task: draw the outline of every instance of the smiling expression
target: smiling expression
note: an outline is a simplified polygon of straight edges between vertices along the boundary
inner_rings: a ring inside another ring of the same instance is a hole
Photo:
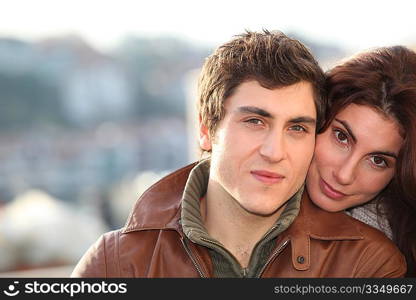
[[[393,119],[387,117],[369,106],[349,104],[346,108],[339,112],[326,130],[317,136],[315,152],[307,177],[307,190],[313,202],[322,208],[329,211],[340,211],[369,201],[385,188],[394,176],[396,162],[403,140],[399,132],[399,127]]]

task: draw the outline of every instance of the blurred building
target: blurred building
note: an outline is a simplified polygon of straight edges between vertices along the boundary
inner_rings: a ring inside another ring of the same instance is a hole
[[[0,38],[0,251],[0,272],[76,263],[76,257],[104,231],[123,226],[130,208],[143,191],[166,173],[191,162],[199,157],[196,107],[196,81],[204,59],[212,50],[170,37],[146,38],[129,36],[112,53],[100,53],[77,35],[51,38],[33,43],[7,38]],[[338,48],[305,41],[324,65],[344,53]]]

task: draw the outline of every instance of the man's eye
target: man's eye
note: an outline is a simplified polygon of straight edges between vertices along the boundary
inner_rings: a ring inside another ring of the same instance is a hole
[[[304,132],[308,131],[302,126],[300,125],[293,125],[295,126],[291,126],[290,129],[291,130],[299,132]]]
[[[259,119],[255,118],[253,118],[243,121],[246,123],[257,125],[262,125],[263,123],[263,121]]]
[[[347,144],[348,142],[348,135],[344,132],[343,131],[338,129],[334,129],[334,134],[337,141],[342,144]]]

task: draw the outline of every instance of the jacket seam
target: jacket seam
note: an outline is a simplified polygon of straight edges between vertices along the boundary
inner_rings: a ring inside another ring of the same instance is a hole
[[[307,264],[307,268],[305,269],[309,269],[311,264],[311,259],[310,250],[311,246],[310,235],[308,235],[307,238],[307,261],[308,259]]]
[[[359,265],[364,265],[364,267],[360,269],[362,270],[359,275],[357,271],[356,277],[362,277],[360,274],[364,274],[368,274],[368,271],[373,270],[373,273],[377,273],[383,266],[381,265],[379,265],[377,269],[374,270],[369,267],[368,263],[363,263],[365,264],[360,263]],[[385,260],[386,262],[396,258],[399,257],[399,261],[400,259],[402,263],[404,262],[405,264],[405,259],[403,262],[403,256],[402,256],[397,253],[390,253],[387,260],[387,257]],[[366,251],[363,251],[361,256],[360,257],[360,262],[364,261],[363,260],[363,258],[366,254]],[[396,268],[398,269],[394,270],[395,272],[400,271],[400,268]],[[377,277],[380,277],[380,275],[377,275]],[[374,276],[373,274],[371,275]]]
[[[206,273],[204,274],[208,274],[208,270],[205,267],[204,263],[201,262],[205,262],[204,261],[198,252],[197,249],[195,249],[196,251],[193,252],[194,256],[197,261],[198,265],[204,270],[202,271]]]
[[[362,232],[358,226],[352,222],[351,223],[353,224],[351,224],[358,233],[350,235],[340,235],[336,236],[332,235],[324,235],[324,236],[314,233],[312,232],[314,231],[308,230],[308,232],[309,236],[315,239],[322,240],[363,240],[364,236]],[[312,228],[311,224],[309,219],[307,219],[308,228]]]
[[[365,238],[362,236],[322,236],[311,233],[309,233],[309,236],[313,238],[313,239],[320,240],[328,241],[335,240],[362,240]]]
[[[120,257],[119,249],[119,245],[120,231],[117,231],[117,236],[115,238],[115,245],[114,258],[116,262],[118,276],[121,277],[121,272],[119,256]]]
[[[157,233],[157,239],[156,239],[152,248],[152,252],[151,257],[148,264],[147,263],[147,268],[145,273],[147,278],[151,276],[149,275],[151,271],[154,267],[155,261],[157,261],[157,259],[156,255],[160,255],[160,254],[156,252],[158,246],[159,248],[161,243],[162,242],[160,242],[162,238],[163,232],[164,231],[160,230]]]
[[[366,251],[362,251],[358,261],[361,263],[359,264],[357,264],[354,269],[355,278],[356,277],[361,277],[358,271],[356,271],[358,265],[362,265],[363,267],[361,269],[361,273],[367,274],[369,268],[367,264],[368,263],[362,263],[364,257],[366,253]]]
[[[307,270],[311,268],[311,259],[310,255],[311,241],[311,235],[310,228],[312,228],[311,223],[310,216],[306,216],[304,225],[308,226],[306,227],[307,229],[308,227],[306,236],[307,242],[307,264],[304,269],[305,270]]]
[[[103,238],[103,244],[104,260],[105,271],[105,275],[106,279],[108,277],[107,260],[106,242],[106,239],[104,235]]]

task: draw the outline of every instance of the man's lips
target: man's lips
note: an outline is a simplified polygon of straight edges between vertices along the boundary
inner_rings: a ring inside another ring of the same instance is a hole
[[[277,173],[271,172],[264,170],[253,170],[255,171],[251,171],[251,174],[258,180],[263,183],[269,184],[273,184],[279,182],[286,177],[282,175]]]
[[[347,195],[333,188],[321,178],[320,177],[319,183],[321,190],[326,196],[332,199],[339,199],[346,196]]]

